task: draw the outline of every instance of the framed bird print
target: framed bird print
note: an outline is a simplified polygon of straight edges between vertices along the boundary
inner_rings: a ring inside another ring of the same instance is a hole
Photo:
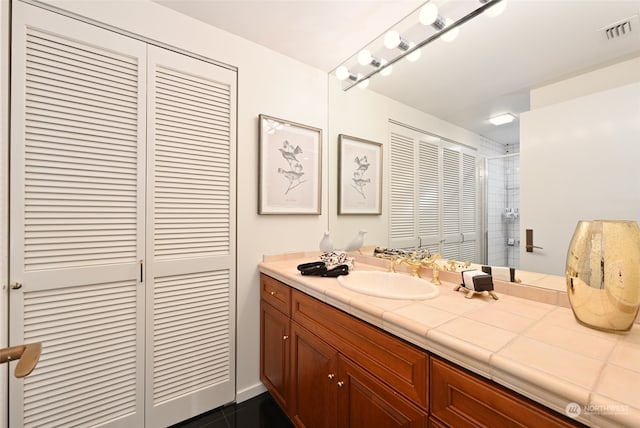
[[[259,214],[321,214],[321,158],[322,130],[320,129],[261,114],[259,118]]]
[[[338,170],[338,214],[370,214],[379,215],[382,211],[382,144],[346,135],[340,133],[339,139]]]

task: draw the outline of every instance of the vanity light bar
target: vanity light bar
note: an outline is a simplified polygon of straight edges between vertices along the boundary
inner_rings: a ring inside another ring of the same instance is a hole
[[[343,64],[336,69],[335,73],[339,80],[344,81],[343,90],[347,90],[378,73],[390,68],[396,62],[407,56],[414,60],[419,58],[421,48],[436,39],[442,37],[446,42],[454,39],[461,25],[489,9],[507,1],[505,0],[477,0],[477,2],[467,2],[471,4],[481,4],[468,11],[454,22],[449,18],[445,19],[438,12],[438,8],[428,2],[421,6],[421,10],[425,10],[421,19],[416,19],[416,12],[404,18],[404,22],[416,20],[417,25],[429,25],[436,31],[418,42],[412,43],[406,40],[395,30],[390,30],[380,39],[359,51],[361,58],[356,54],[350,61],[355,59],[355,68],[348,67]],[[372,54],[381,47],[385,47],[389,50],[395,49],[401,53],[388,60]],[[389,70],[384,74],[389,74]]]

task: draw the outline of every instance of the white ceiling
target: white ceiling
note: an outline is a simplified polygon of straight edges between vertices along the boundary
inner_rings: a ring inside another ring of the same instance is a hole
[[[609,41],[600,28],[640,13],[640,0],[509,0],[505,12],[496,19],[481,15],[461,27],[459,36],[452,44],[437,40],[423,48],[422,58],[415,63],[397,62],[390,77],[374,76],[368,88],[502,143],[518,142],[518,122],[500,127],[489,125],[486,119],[491,115],[508,111],[518,113],[529,110],[529,89],[627,57],[640,54],[640,21],[636,20],[630,35]],[[156,2],[328,72],[332,70],[422,5],[424,0],[289,0],[285,1],[155,0]]]

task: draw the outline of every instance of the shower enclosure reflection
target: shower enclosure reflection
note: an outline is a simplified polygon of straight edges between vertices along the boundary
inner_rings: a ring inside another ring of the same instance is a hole
[[[485,218],[486,238],[484,243],[486,256],[483,262],[490,265],[501,266],[519,267],[520,227],[520,183],[519,170],[520,156],[518,152],[501,156],[486,158],[485,163],[485,175],[486,184],[485,202]]]

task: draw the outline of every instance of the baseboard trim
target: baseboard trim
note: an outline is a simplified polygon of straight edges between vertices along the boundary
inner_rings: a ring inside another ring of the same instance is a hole
[[[254,385],[244,389],[236,391],[236,403],[240,403],[244,401],[248,400],[266,391],[265,387],[262,383],[258,383]]]

